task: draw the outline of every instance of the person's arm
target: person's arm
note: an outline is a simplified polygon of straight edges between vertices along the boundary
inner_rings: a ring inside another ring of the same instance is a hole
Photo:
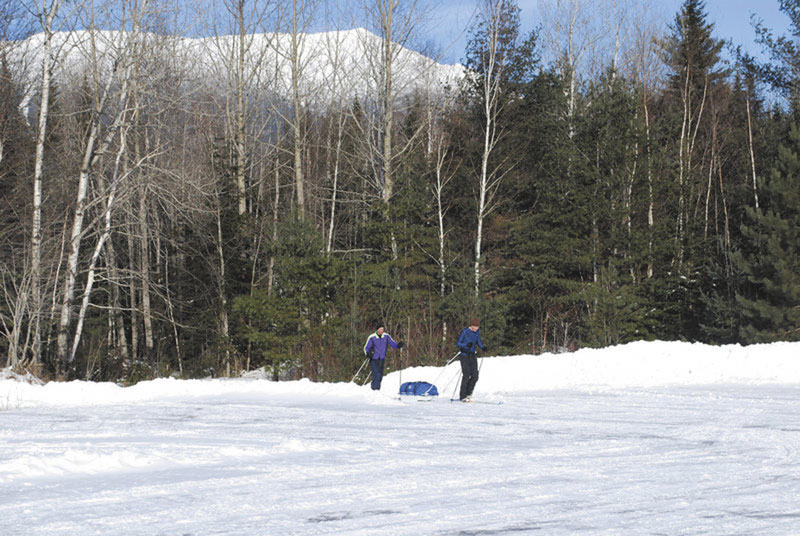
[[[374,343],[372,335],[370,335],[366,343],[364,348],[364,352],[366,356],[371,357],[371,354],[374,353]]]
[[[394,340],[390,335],[386,334],[386,335],[388,338],[388,343],[391,347],[396,349],[400,347],[399,346],[398,342],[394,341]]]
[[[466,339],[466,335],[465,330],[462,330],[462,331],[456,344],[456,346],[460,349],[465,352],[469,352],[469,347],[467,344]]]

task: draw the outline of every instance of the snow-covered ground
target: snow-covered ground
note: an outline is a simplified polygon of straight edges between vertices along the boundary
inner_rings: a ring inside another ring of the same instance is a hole
[[[129,388],[82,382],[36,385],[10,380],[0,381],[0,535],[50,535],[127,534],[144,535],[425,534],[429,535],[576,534],[800,534],[800,344],[714,347],[664,342],[631,344],[602,350],[583,350],[574,354],[491,358],[483,361],[475,399],[504,402],[500,405],[449,403],[458,366],[403,370],[401,380],[434,379],[443,396],[424,403],[406,397],[394,400],[400,374],[388,375],[379,394],[352,384],[279,383],[249,379],[145,382]]]

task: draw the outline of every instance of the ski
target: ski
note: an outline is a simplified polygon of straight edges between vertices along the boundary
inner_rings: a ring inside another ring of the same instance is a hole
[[[460,399],[455,398],[451,398],[449,401],[454,402],[475,403],[493,405],[499,405],[503,404],[503,401],[496,401],[480,400],[470,399],[465,402]]]

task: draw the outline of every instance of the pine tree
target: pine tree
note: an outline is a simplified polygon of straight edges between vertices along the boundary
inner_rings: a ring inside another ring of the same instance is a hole
[[[800,264],[800,129],[795,124],[792,128],[786,145],[779,148],[778,162],[762,185],[762,206],[758,209],[747,209],[748,221],[742,225],[743,243],[742,249],[733,254],[734,265],[741,271],[744,282],[743,287],[737,298],[742,310],[740,337],[742,341],[747,343],[800,340],[800,273],[797,268]]]
[[[514,189],[510,213],[503,214],[508,221],[505,238],[502,242],[502,263],[498,263],[492,283],[505,307],[508,324],[516,327],[505,335],[503,344],[524,351],[541,351],[568,344],[580,320],[585,282],[591,279],[591,218],[587,208],[590,204],[591,190],[585,182],[589,174],[574,139],[570,137],[570,124],[564,121],[569,105],[564,79],[551,72],[545,72],[536,77],[526,88],[525,97],[519,104],[516,120],[511,131],[509,145],[524,155],[512,174]]]
[[[711,115],[712,97],[726,73],[718,67],[723,42],[712,37],[714,25],[706,20],[705,3],[701,0],[685,0],[671,27],[671,33],[665,45],[665,61],[670,70],[667,95],[672,113],[665,118],[671,123],[671,130],[677,138],[670,144],[677,147],[676,162],[676,189],[677,205],[675,214],[677,250],[677,264],[682,268],[691,264],[692,253],[705,250],[705,245],[698,243],[694,235],[703,222],[691,205],[705,183],[703,151],[708,150],[712,137]]]
[[[337,330],[341,329],[338,312],[344,279],[344,266],[341,261],[324,253],[322,237],[309,222],[291,218],[281,223],[279,230],[280,241],[276,246],[275,284],[271,296],[260,284],[251,292],[237,296],[232,300],[233,318],[233,330],[240,352],[244,355],[247,343],[251,344],[255,366],[264,365],[271,369],[275,380],[279,379],[281,373],[290,368],[300,371],[307,377],[331,379],[330,367],[336,356],[331,354],[333,346],[329,341],[336,339]]]
[[[702,94],[708,77],[717,77],[722,74],[716,67],[720,60],[720,52],[723,46],[723,41],[715,39],[712,35],[714,24],[707,21],[707,14],[704,0],[685,0],[670,27],[672,33],[668,39],[665,50],[666,54],[665,59],[672,72],[670,76],[670,85],[680,91],[688,85],[690,90],[698,96]]]
[[[670,247],[662,246],[662,251],[671,255],[655,265],[667,268],[660,273],[661,281],[649,283],[655,300],[662,303],[666,329],[673,329],[672,336],[693,340],[700,338],[699,324],[702,319],[704,274],[710,266],[713,273],[724,255],[716,245],[728,241],[723,229],[713,226],[714,212],[709,210],[711,198],[719,192],[713,179],[718,170],[720,141],[726,133],[719,131],[720,96],[726,91],[725,78],[728,74],[720,65],[720,52],[724,42],[713,37],[714,24],[709,22],[704,0],[685,0],[670,27],[671,32],[664,46],[664,60],[670,71],[664,98],[665,111],[660,119],[665,135],[664,143],[672,172],[665,175],[669,180],[662,188],[667,197],[661,212],[672,227]]]

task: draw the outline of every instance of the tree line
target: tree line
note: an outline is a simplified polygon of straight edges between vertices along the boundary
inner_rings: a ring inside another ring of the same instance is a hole
[[[115,0],[87,3],[64,0],[0,0],[0,352],[7,366],[49,377],[133,382],[159,376],[231,376],[262,367],[275,379],[348,380],[363,359],[363,343],[377,321],[408,343],[393,366],[439,364],[454,352],[454,337],[467,317],[480,316],[492,353],[536,354],[654,339],[699,341],[714,344],[800,340],[800,132],[796,123],[800,54],[793,42],[754,19],[758,39],[769,59],[761,62],[717,37],[702,0],[686,0],[665,26],[652,13],[652,4],[627,0],[548,0],[535,28],[522,28],[515,0],[480,0],[469,31],[462,69],[445,76],[436,51],[418,46],[425,12],[414,0],[366,0],[342,13],[319,1],[217,0],[203,17],[202,38],[186,46],[177,5],[167,0]],[[800,31],[800,1],[779,0],[793,32]],[[328,27],[362,29],[311,34],[324,18]]]

